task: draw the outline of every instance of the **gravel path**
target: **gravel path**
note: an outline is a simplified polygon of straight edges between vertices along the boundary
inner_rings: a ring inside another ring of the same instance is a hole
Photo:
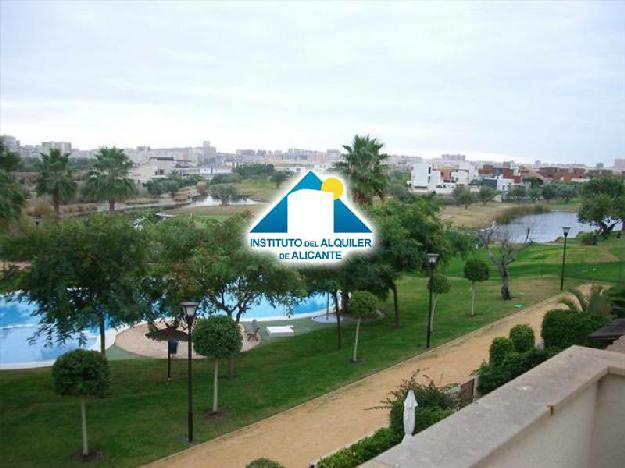
[[[405,378],[419,370],[430,377],[438,384],[459,383],[468,380],[472,372],[487,358],[490,344],[494,336],[506,336],[513,326],[522,323],[529,323],[539,337],[542,316],[557,304],[562,295],[557,295],[423,354],[419,355],[303,404],[213,440],[209,441],[155,462],[150,466],[187,467],[243,468],[253,459],[265,457],[278,461],[288,467],[307,467],[313,461],[357,440],[386,425],[388,420],[388,410],[367,410],[376,405]],[[583,285],[582,290],[587,291],[591,285]]]

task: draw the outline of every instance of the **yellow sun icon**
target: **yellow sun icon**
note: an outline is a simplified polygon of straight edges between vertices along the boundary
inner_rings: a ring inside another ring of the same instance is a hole
[[[342,182],[339,179],[332,177],[325,179],[322,183],[321,190],[327,192],[333,193],[333,197],[335,200],[340,198],[342,196],[344,189]]]

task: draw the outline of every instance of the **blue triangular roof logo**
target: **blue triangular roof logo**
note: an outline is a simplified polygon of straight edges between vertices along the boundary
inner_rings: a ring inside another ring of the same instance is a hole
[[[306,175],[285,194],[257,224],[251,229],[250,233],[288,233],[288,196],[295,191],[303,189],[321,190],[322,181],[313,171],[309,171]],[[372,233],[371,229],[340,199],[334,200],[334,233]]]

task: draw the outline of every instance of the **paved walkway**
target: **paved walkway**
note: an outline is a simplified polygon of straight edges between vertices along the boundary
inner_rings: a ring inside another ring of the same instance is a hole
[[[557,304],[561,296],[558,295],[432,350],[298,406],[216,439],[209,441],[155,462],[152,466],[187,467],[243,468],[253,459],[265,457],[278,461],[288,467],[306,467],[313,461],[361,438],[388,423],[388,410],[367,410],[375,406],[404,379],[419,369],[438,384],[459,383],[468,380],[471,374],[488,356],[488,349],[494,336],[506,336],[514,324],[529,323],[539,336],[542,316]],[[583,290],[587,291],[590,285],[584,285]]]

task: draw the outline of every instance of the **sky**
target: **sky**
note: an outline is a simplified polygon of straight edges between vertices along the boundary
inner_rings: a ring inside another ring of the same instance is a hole
[[[475,158],[595,164],[625,157],[625,2],[416,2],[283,2],[273,3],[251,2],[20,2],[0,1],[0,133],[14,135],[26,145],[50,140],[71,142],[78,148],[151,146],[155,147],[198,146],[208,139],[222,152],[242,148],[286,149],[291,147],[323,150],[349,144],[354,134],[368,134],[383,141],[388,153],[430,156],[461,152]]]

